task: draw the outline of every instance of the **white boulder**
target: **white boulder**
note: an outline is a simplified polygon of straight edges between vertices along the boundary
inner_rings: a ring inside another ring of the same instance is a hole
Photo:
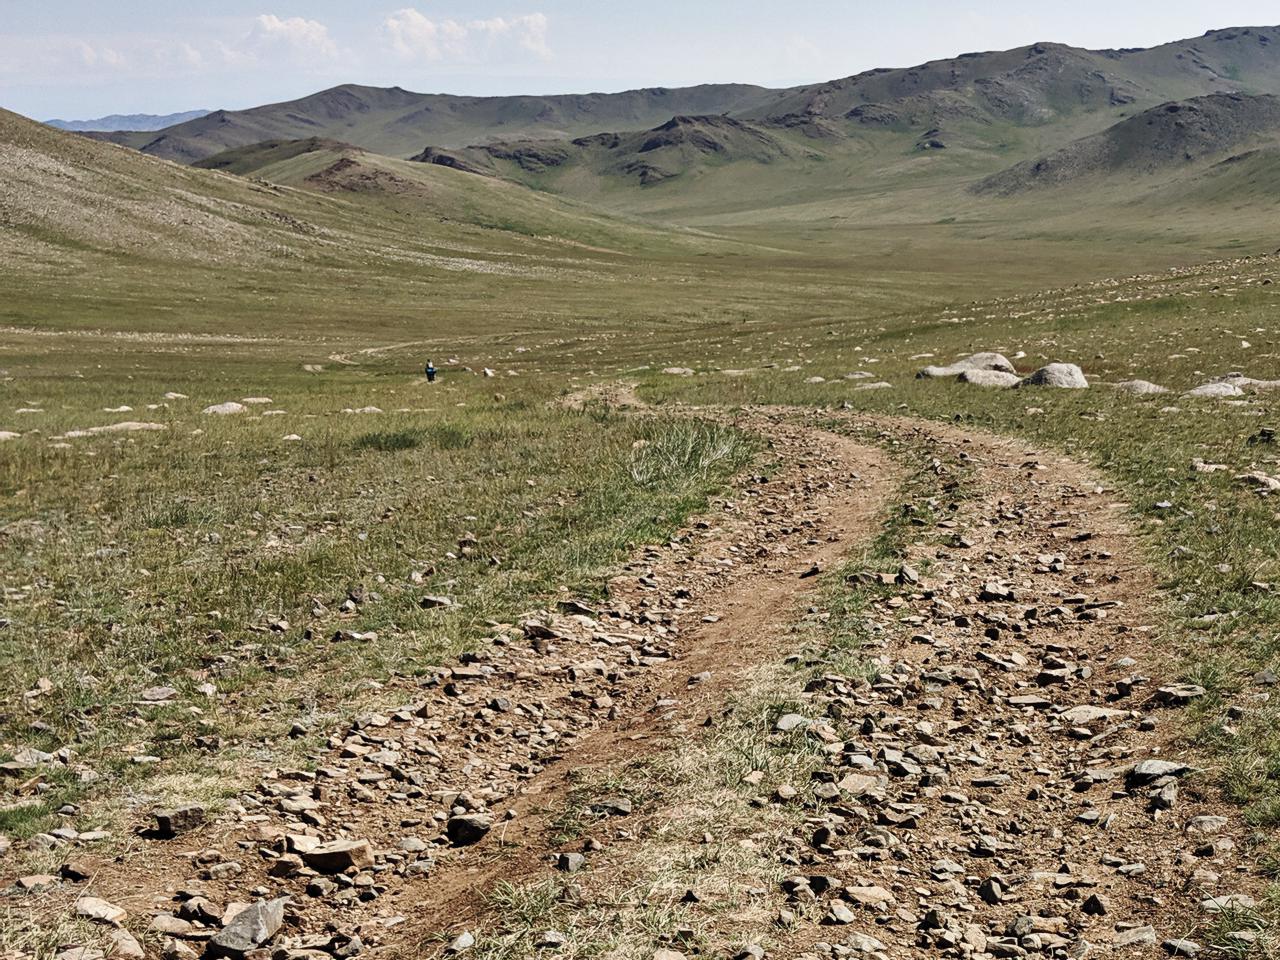
[[[1064,389],[1086,389],[1089,385],[1079,365],[1067,363],[1052,363],[1041,368],[1019,382],[1018,387],[1032,387],[1039,386]]]
[[[958,377],[958,382],[989,388],[1010,388],[1018,385],[1021,379],[1017,374],[997,370],[981,369],[963,371]]]
[[[1225,382],[1211,382],[1199,386],[1186,393],[1186,397],[1201,398],[1229,398],[1243,396],[1243,391],[1236,385]]]
[[[208,415],[233,415],[246,412],[247,408],[243,404],[232,401],[210,406],[205,408],[202,413]]]
[[[1114,388],[1136,396],[1164,394],[1169,392],[1168,388],[1159,385],[1145,380],[1138,379],[1116,383]]]
[[[976,370],[997,371],[1011,374],[1016,373],[1014,366],[1004,355],[992,352],[983,352],[973,354],[945,366],[929,366],[919,372],[916,378],[954,378],[966,372]]]

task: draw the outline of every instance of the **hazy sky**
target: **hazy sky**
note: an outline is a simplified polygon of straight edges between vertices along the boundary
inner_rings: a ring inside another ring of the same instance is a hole
[[[385,4],[363,0],[221,0],[217,4],[167,0],[0,0],[0,105],[37,118],[88,118],[110,113],[165,113],[194,108],[239,108],[296,97],[347,81],[420,91],[480,94],[579,92],[731,81],[783,86],[830,79],[881,66],[903,66],[975,50],[1002,49],[1045,39],[1090,47],[1144,46],[1194,36],[1216,27],[1273,24],[1280,20],[1280,5],[1274,2],[1078,0],[1039,4],[1021,0],[790,0],[478,0],[393,0]]]

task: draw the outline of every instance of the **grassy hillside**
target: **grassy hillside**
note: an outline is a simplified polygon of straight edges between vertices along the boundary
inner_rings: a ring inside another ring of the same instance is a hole
[[[171,328],[179,315],[183,329],[219,332],[241,328],[236,317],[259,316],[272,302],[291,305],[272,316],[273,332],[364,329],[368,333],[447,299],[453,304],[489,301],[496,286],[575,285],[583,276],[605,279],[627,269],[625,258],[641,250],[657,256],[733,250],[736,245],[632,223],[500,181],[469,176],[446,168],[372,158],[362,167],[358,150],[320,142],[269,154],[278,183],[185,167],[49,128],[9,113],[0,113],[0,206],[4,211],[0,256],[13,267],[0,277],[0,321],[21,325],[46,322],[83,327]],[[318,189],[294,189],[285,168],[290,150],[300,184]]]
[[[1019,164],[976,185],[976,191],[1008,195],[1116,175],[1141,176],[1197,168],[1261,144],[1275,144],[1280,137],[1280,97],[1218,94],[1166,104],[1143,112],[1097,134],[1075,142],[1048,156]]]

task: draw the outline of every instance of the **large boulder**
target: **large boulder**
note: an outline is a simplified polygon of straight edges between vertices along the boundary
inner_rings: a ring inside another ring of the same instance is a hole
[[[233,401],[229,401],[224,403],[210,406],[205,408],[202,413],[208,415],[233,415],[246,412],[247,408],[242,404]]]
[[[1236,385],[1224,382],[1210,382],[1197,387],[1187,392],[1185,396],[1195,398],[1231,398],[1243,396],[1243,391]]]
[[[1074,364],[1064,363],[1050,363],[1019,382],[1018,387],[1033,387],[1037,386],[1067,389],[1086,389],[1089,385],[1080,367]]]
[[[1260,380],[1238,373],[1232,373],[1224,377],[1221,382],[1235,386],[1244,391],[1252,391],[1257,392],[1268,391],[1280,388],[1280,381],[1270,380]]]
[[[979,369],[981,370],[967,370],[958,375],[958,382],[989,388],[1010,388],[1018,385],[1021,379],[1017,374],[1004,372],[999,370]]]
[[[1012,374],[1016,372],[1012,363],[1000,353],[982,352],[973,354],[945,366],[929,366],[919,372],[916,378],[954,378],[966,372],[981,370],[1002,372]]]
[[[1169,392],[1168,388],[1159,385],[1148,381],[1138,379],[1116,383],[1114,388],[1136,396],[1165,394]]]

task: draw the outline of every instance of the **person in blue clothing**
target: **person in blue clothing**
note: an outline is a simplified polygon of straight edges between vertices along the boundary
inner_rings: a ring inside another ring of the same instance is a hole
[[[425,373],[429,383],[434,383],[436,378],[437,371],[432,362],[428,359],[425,369]]]

